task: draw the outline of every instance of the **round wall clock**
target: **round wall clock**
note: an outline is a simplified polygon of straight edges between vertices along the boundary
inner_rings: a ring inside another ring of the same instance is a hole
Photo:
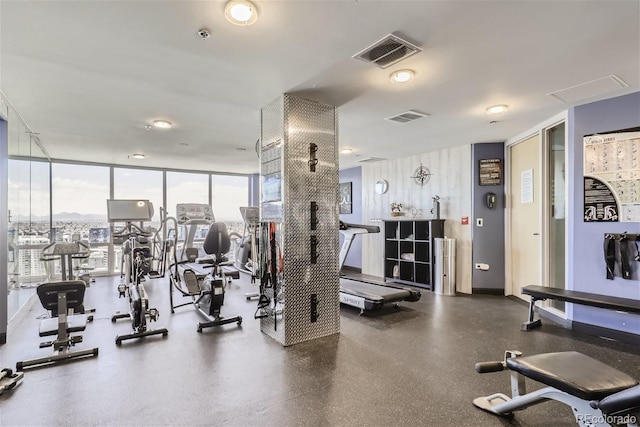
[[[420,165],[416,170],[411,178],[413,178],[416,184],[423,186],[428,183],[432,174],[428,168],[426,166]]]

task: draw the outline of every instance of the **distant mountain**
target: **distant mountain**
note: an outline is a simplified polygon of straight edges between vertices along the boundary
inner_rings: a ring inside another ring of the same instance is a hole
[[[83,221],[85,222],[90,221],[106,221],[107,219],[106,215],[94,214],[82,214],[75,212],[64,212],[53,215],[53,221]]]
[[[85,222],[106,222],[107,218],[106,215],[94,214],[83,214],[75,212],[61,212],[53,215],[53,221]],[[48,221],[50,217],[46,216],[42,216],[34,215],[30,217],[19,215],[15,217],[12,217],[12,221],[16,222],[25,222],[30,220],[35,222]]]

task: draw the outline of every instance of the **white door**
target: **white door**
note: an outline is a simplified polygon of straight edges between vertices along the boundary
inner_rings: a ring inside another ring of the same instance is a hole
[[[538,134],[513,145],[509,146],[510,162],[510,243],[510,283],[507,289],[511,289],[512,294],[528,301],[529,297],[521,295],[521,287],[529,285],[541,285],[541,230],[540,211],[542,188],[542,175],[540,169],[540,136]]]

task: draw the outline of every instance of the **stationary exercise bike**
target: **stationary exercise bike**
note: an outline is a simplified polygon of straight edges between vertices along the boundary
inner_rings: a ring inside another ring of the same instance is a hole
[[[224,297],[227,280],[224,266],[232,263],[224,256],[230,249],[230,242],[225,223],[212,223],[203,244],[203,249],[209,256],[202,259],[197,258],[198,251],[186,249],[187,259],[180,261],[174,251],[174,261],[170,268],[171,272],[170,279],[170,292],[171,310],[173,314],[177,308],[192,304],[196,309],[207,321],[198,323],[197,331],[202,332],[204,328],[219,326],[235,322],[240,326],[242,322],[242,316],[222,317],[221,308],[224,303]],[[190,297],[191,301],[180,304],[174,304],[174,289],[186,297]],[[173,246],[177,249],[177,242]]]
[[[108,200],[109,222],[126,222],[125,228],[113,233],[114,243],[122,243],[123,266],[121,272],[122,282],[118,287],[119,297],[127,297],[129,304],[129,313],[117,313],[112,316],[112,322],[124,318],[130,318],[132,326],[133,333],[117,336],[115,341],[117,345],[126,340],[160,334],[164,337],[168,335],[168,330],[164,328],[156,329],[149,329],[147,325],[147,316],[150,321],[156,321],[159,315],[158,309],[149,307],[149,299],[143,283],[151,268],[151,251],[147,243],[152,234],[141,227],[136,225],[132,221],[149,221],[153,215],[153,208],[149,200]]]
[[[476,372],[483,373],[509,370],[511,374],[511,383],[512,397],[499,393],[477,398],[473,402],[475,406],[497,415],[508,416],[514,412],[550,400],[555,400],[571,407],[577,423],[584,427],[619,425],[638,426],[640,418],[640,385],[635,379],[597,360],[576,351],[540,354],[522,357],[519,351],[506,351],[504,361],[477,363]],[[543,383],[546,387],[527,393],[525,386],[525,377]]]

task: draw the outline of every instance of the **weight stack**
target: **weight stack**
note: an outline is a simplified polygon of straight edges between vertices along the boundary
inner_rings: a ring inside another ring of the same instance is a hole
[[[338,156],[338,121],[335,107],[284,94],[261,110],[260,166],[260,209],[261,231],[259,254],[262,272],[276,272],[278,280],[269,284],[263,292],[272,302],[263,312],[266,316],[261,319],[261,331],[285,346],[339,333],[339,278],[338,263],[339,241],[338,190],[339,169]]]

